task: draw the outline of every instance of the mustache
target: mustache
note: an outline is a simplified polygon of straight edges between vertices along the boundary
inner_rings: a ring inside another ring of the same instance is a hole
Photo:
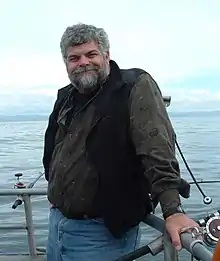
[[[77,74],[85,72],[94,70],[97,71],[99,70],[99,67],[98,66],[90,65],[86,65],[88,66],[79,67],[73,71],[72,70],[72,74]]]

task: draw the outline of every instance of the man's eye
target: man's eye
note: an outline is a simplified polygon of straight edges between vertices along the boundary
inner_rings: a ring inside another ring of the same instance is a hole
[[[70,57],[68,60],[68,61],[73,62],[77,61],[78,59],[78,57]]]
[[[92,53],[87,56],[90,58],[92,58],[96,56],[98,54],[94,53]]]

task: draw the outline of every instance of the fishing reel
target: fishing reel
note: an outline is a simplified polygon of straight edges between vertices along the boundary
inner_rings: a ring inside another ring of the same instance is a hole
[[[215,248],[219,240],[220,236],[220,211],[218,211],[216,212],[211,214],[204,218],[199,220],[198,223],[203,229],[204,241],[206,245],[210,247]]]
[[[24,176],[23,175],[22,173],[16,173],[15,176],[17,179],[15,184],[14,185],[14,189],[22,189],[26,188],[25,184],[24,183],[20,181],[20,177]],[[21,196],[17,196],[17,198],[13,204],[12,207],[12,209],[16,209],[19,205],[22,205],[23,200]]]
[[[23,174],[21,173],[16,173],[15,176],[17,179],[15,184],[14,185],[14,189],[17,189],[15,188],[20,189],[26,188],[25,184],[22,182],[20,182],[19,178],[23,176]]]
[[[40,172],[38,177],[33,181],[27,185],[26,185],[22,182],[20,181],[20,177],[24,176],[23,175],[22,173],[16,173],[15,176],[17,179],[15,184],[14,185],[14,189],[29,189],[33,188],[36,183],[36,182],[45,174]],[[13,209],[17,208],[17,206],[21,205],[23,202],[23,197],[20,195],[18,195],[17,198],[12,206]]]

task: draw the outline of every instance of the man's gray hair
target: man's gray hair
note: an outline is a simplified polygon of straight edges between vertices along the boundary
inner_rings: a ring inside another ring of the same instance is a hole
[[[76,46],[82,44],[94,41],[98,44],[99,48],[103,55],[104,55],[109,51],[110,45],[107,33],[102,28],[98,28],[92,25],[89,25],[80,23],[75,25],[67,27],[61,39],[60,45],[61,51],[64,60],[65,62],[67,57],[66,52],[69,47],[71,47]]]

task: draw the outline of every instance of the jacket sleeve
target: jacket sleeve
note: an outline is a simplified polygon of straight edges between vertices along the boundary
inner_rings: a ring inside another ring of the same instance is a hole
[[[165,212],[167,208],[178,206],[180,203],[180,199],[179,194],[186,198],[189,197],[189,192],[190,188],[188,183],[180,177],[180,172],[179,165],[175,155],[175,134],[162,98],[160,90],[157,84],[149,74],[145,73],[139,76],[130,94],[130,126],[132,139],[136,149],[136,153],[140,158],[145,170],[145,177],[152,189],[151,194],[153,200],[157,202],[159,201],[163,212]]]

